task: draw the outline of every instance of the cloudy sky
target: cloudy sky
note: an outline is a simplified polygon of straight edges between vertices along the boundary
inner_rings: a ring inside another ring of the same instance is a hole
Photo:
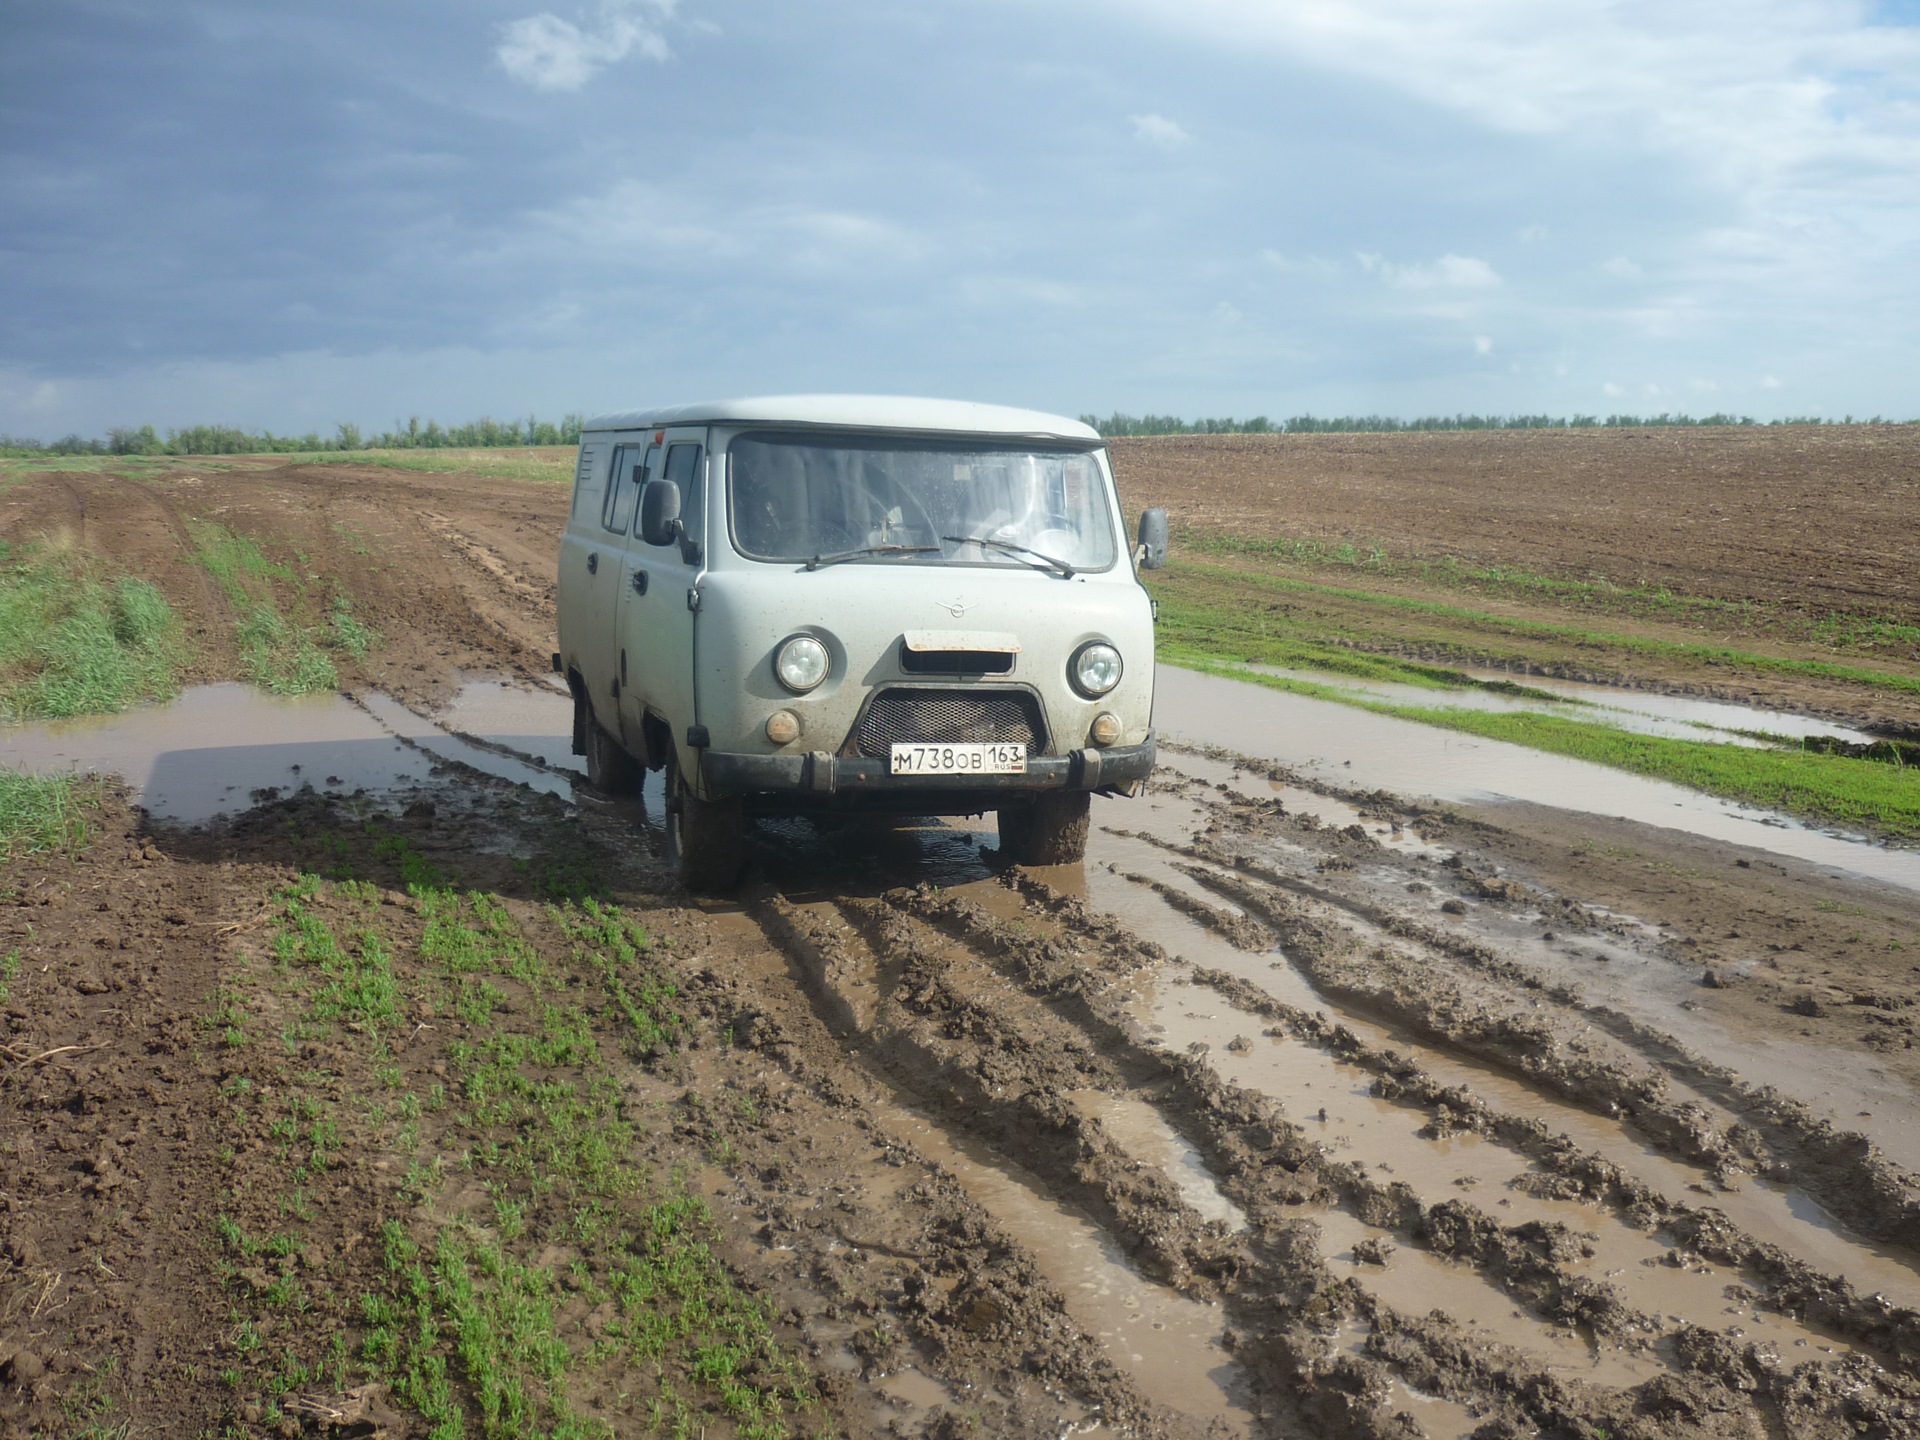
[[[0,1],[0,432],[45,438],[127,424],[233,423],[284,430],[609,409],[738,393],[857,389],[989,399],[1063,411],[1229,414],[1663,411],[1920,416],[1920,0],[890,0],[414,0]]]

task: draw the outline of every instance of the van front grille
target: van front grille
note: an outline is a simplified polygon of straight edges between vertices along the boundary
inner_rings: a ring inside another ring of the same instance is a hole
[[[889,759],[893,743],[1021,743],[1031,756],[1044,750],[1044,727],[1037,698],[1029,692],[895,688],[877,693],[859,720],[847,744],[848,752],[872,759]]]

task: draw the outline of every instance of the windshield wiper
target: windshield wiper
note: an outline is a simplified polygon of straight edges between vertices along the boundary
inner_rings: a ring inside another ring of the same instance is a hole
[[[991,537],[942,535],[941,540],[957,544],[972,544],[984,547],[991,547],[1040,560],[1047,567],[1058,570],[1063,578],[1072,578],[1076,573],[1075,568],[1067,562],[1019,544]]]
[[[805,563],[804,570],[811,571],[842,561],[865,556],[925,553],[937,553],[941,547],[934,545],[902,545],[884,544],[866,546],[827,555],[815,555]]]

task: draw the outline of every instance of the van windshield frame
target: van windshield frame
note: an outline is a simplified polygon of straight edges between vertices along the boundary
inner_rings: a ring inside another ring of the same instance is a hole
[[[1111,570],[1120,557],[1106,468],[1099,461],[1101,446],[1049,443],[1018,437],[811,431],[749,430],[734,436],[727,448],[728,530],[734,550],[748,560],[800,564],[835,555],[853,564],[966,566],[1031,570],[1036,553],[1085,574]]]

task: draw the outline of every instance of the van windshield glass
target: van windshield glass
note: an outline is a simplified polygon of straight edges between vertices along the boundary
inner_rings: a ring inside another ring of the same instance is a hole
[[[760,434],[738,436],[730,445],[730,526],[737,549],[753,558],[788,562],[840,555],[885,564],[975,564],[1044,568],[1053,561],[1076,570],[1102,570],[1115,563],[1116,549],[1102,472],[1092,452],[995,445],[977,440],[949,441],[877,437]]]

